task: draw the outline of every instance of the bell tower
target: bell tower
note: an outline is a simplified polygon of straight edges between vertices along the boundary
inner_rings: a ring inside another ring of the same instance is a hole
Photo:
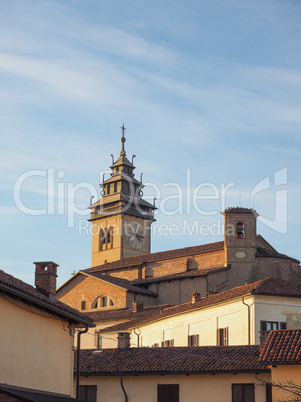
[[[100,185],[102,198],[89,207],[91,211],[89,220],[92,224],[92,267],[119,260],[128,257],[150,253],[151,233],[151,224],[154,220],[154,213],[155,206],[142,199],[142,190],[144,186],[142,183],[142,174],[140,181],[136,180],[134,173],[133,156],[131,161],[126,157],[125,146],[125,129],[124,124],[121,128],[122,135],[121,140],[122,145],[119,158],[115,161],[113,156],[110,177],[105,180],[105,174]]]

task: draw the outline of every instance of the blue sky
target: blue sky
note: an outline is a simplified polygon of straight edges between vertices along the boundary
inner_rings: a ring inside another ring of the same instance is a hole
[[[220,212],[224,206],[253,206],[264,219],[258,223],[258,231],[279,251],[301,259],[300,245],[301,97],[301,5],[299,0],[243,2],[239,0],[143,1],[139,0],[83,1],[0,0],[0,167],[1,269],[33,284],[33,261],[52,260],[60,265],[58,283],[63,283],[73,271],[90,266],[91,237],[79,230],[79,221],[88,218],[86,207],[90,201],[90,187],[97,189],[101,170],[107,169],[111,162],[111,153],[117,156],[120,150],[120,126],[124,123],[127,129],[126,149],[129,157],[136,155],[137,177],[143,172],[144,183],[150,183],[144,194],[152,200],[155,184],[159,189],[157,221],[151,251],[157,251],[222,240],[218,227],[222,225]],[[214,226],[217,232],[183,234],[184,221],[191,228],[193,224]],[[72,207],[71,186],[76,189],[75,203],[81,214],[76,213],[73,228],[67,212]],[[198,191],[204,198],[198,201],[199,210],[187,202],[189,192]],[[161,224],[170,227],[173,223],[179,228],[175,236],[158,233]],[[38,215],[27,214],[18,201],[18,195],[26,209],[47,211]],[[221,188],[228,185],[226,196],[222,196]],[[179,209],[178,190],[184,201]]]

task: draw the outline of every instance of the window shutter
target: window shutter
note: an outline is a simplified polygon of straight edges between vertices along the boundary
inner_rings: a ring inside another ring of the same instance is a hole
[[[262,332],[266,332],[267,330],[267,325],[266,321],[260,321],[260,331]]]
[[[228,345],[228,327],[224,328],[224,344],[225,346]]]

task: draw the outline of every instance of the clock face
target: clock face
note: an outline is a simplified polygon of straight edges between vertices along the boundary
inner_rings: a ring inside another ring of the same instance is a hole
[[[129,245],[134,248],[138,250],[143,248],[145,244],[146,239],[145,238],[145,233],[142,226],[138,223],[134,222],[126,226],[126,237]]]

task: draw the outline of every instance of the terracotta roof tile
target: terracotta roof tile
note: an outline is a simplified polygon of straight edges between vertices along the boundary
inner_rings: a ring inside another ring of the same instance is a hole
[[[194,270],[187,271],[169,275],[158,277],[153,277],[142,279],[138,279],[131,281],[132,284],[137,285],[150,283],[155,282],[160,282],[174,280],[179,279],[183,279],[192,277],[203,276],[209,274],[211,274],[223,271],[228,270],[232,267],[228,266],[225,266],[227,267],[217,267],[204,269]]]
[[[230,207],[226,208],[223,212],[224,214],[227,213],[243,213],[256,214],[257,216],[257,212],[254,209],[250,208],[240,207],[236,206],[238,207]]]
[[[261,247],[257,247],[255,256],[258,257],[278,258],[281,259],[289,259],[295,262],[300,263],[300,261],[294,258],[288,256],[284,254],[279,253],[275,250],[276,251],[268,250],[267,248]]]
[[[137,287],[132,285],[128,280],[98,273],[88,272],[83,271],[84,274],[89,274],[89,275],[107,282],[112,284],[123,288],[132,293],[148,295],[150,296],[157,297],[157,293],[153,292],[149,290]]]
[[[261,362],[278,365],[279,363],[280,365],[287,364],[301,364],[301,329],[295,330],[276,330],[271,332],[266,342],[260,355],[259,361]]]
[[[183,257],[196,254],[215,251],[220,250],[224,248],[224,241],[219,241],[221,242],[212,243],[190,247],[183,248],[154,253],[145,254],[140,256],[130,257],[98,266],[86,269],[84,272],[92,272],[103,271],[111,269],[127,267],[133,266],[140,265],[147,262],[151,262],[163,260]]]
[[[61,314],[66,316],[71,314],[74,320],[78,320],[80,322],[92,323],[93,322],[91,318],[83,314],[77,310],[67,305],[55,300],[53,300],[43,295],[32,286],[16,278],[11,275],[6,273],[2,270],[0,270],[0,290],[13,294],[16,290],[21,296],[23,295],[24,299],[28,299],[29,297],[37,302],[38,305],[42,303],[48,307],[50,311],[54,311],[54,309],[60,310]]]
[[[157,312],[169,307],[174,306],[171,304],[164,304],[164,305],[144,307],[136,312],[133,312],[133,309],[126,308],[120,309],[115,309],[103,311],[88,312],[84,313],[95,321],[102,321],[102,320],[106,321],[112,319],[131,319],[139,317],[152,315],[156,310]]]
[[[80,360],[80,371],[81,375],[118,375],[122,374],[127,375],[156,374],[200,374],[244,372],[268,372],[266,365],[257,361],[259,354],[259,346],[208,346],[204,347],[184,347],[162,348],[132,348],[122,352],[117,349],[89,350],[82,350]]]
[[[139,317],[130,321],[102,329],[100,332],[114,332],[132,328],[136,326],[159,320],[174,315],[185,313],[185,312],[199,309],[248,294],[269,295],[273,296],[294,297],[301,298],[301,285],[279,279],[267,278],[256,282],[233,288],[223,292],[206,297],[201,298],[200,300],[194,303],[191,302],[164,309],[163,311],[155,313],[146,317]]]

